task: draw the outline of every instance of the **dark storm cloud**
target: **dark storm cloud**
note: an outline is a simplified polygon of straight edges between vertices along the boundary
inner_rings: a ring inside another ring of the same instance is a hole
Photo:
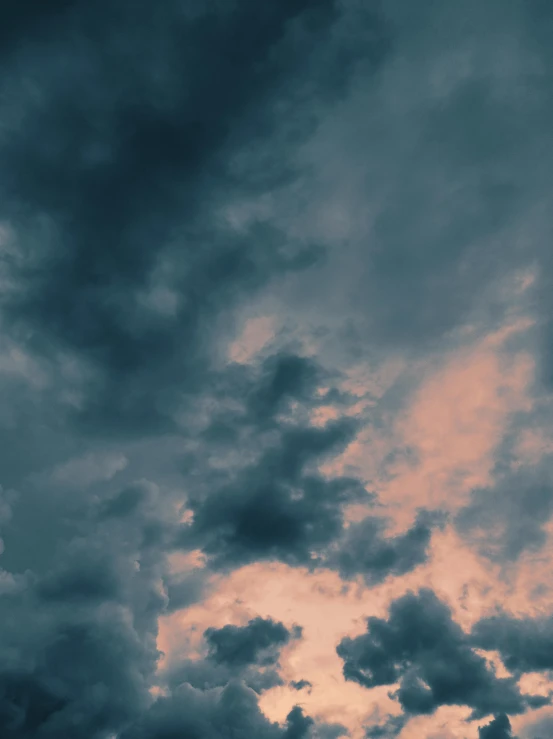
[[[300,691],[308,688],[309,692],[312,687],[312,683],[304,679],[296,681],[291,681],[288,685],[295,690]]]
[[[433,350],[459,326],[469,323],[482,332],[508,318],[512,294],[505,300],[500,283],[518,269],[538,265],[538,284],[529,291],[529,311],[537,315],[539,331],[551,331],[552,262],[548,245],[551,238],[551,123],[553,108],[550,80],[552,60],[544,29],[551,26],[551,11],[534,3],[469,0],[460,4],[394,0],[381,5],[394,40],[390,55],[376,79],[357,78],[346,103],[333,111],[310,141],[305,159],[315,172],[304,187],[309,194],[304,229],[332,246],[328,261],[321,264],[317,280],[296,280],[297,292],[290,291],[291,317],[300,310],[325,331],[333,348],[339,347],[348,357],[378,357],[395,348],[420,355]],[[542,343],[543,358],[551,358],[549,339]]]
[[[393,694],[407,714],[430,714],[443,705],[465,705],[470,707],[474,718],[501,712],[513,714],[521,713],[529,707],[547,703],[547,699],[522,695],[515,680],[511,678],[497,678],[484,659],[475,652],[469,639],[452,617],[449,608],[439,600],[432,591],[424,589],[417,594],[410,593],[392,602],[388,620],[372,617],[367,620],[367,633],[355,638],[344,638],[336,649],[344,664],[343,671],[345,678],[368,688],[399,683],[399,688]]]
[[[17,259],[10,270],[13,287],[4,302],[4,314],[14,332],[38,353],[74,352],[93,372],[80,413],[90,425],[137,431],[171,426],[172,400],[185,377],[189,393],[209,363],[209,346],[217,317],[274,275],[312,263],[315,254],[309,245],[292,245],[270,225],[258,224],[242,235],[223,223],[219,212],[230,192],[235,198],[252,188],[258,193],[276,187],[289,173],[289,150],[311,126],[312,113],[324,97],[342,93],[348,77],[332,80],[309,63],[339,15],[332,0],[297,0],[210,8],[209,4],[169,2],[159,6],[122,0],[114,7],[109,2],[46,5],[43,14],[56,13],[55,22],[39,24],[32,12],[26,27],[19,13],[12,21],[12,51],[6,56],[3,86],[6,114],[0,145],[0,163],[9,176],[1,181],[2,214],[13,230]],[[309,106],[296,105],[294,116],[279,120],[271,113],[275,105],[291,105],[299,87],[309,86]],[[261,161],[250,154],[256,143],[272,139],[275,160]],[[327,64],[340,67],[352,55],[345,49]]]
[[[209,690],[226,686],[231,680],[239,680],[259,695],[275,687],[283,686],[284,682],[279,672],[279,665],[258,666],[254,664],[250,665],[232,666],[217,663],[208,658],[201,660],[183,660],[158,675],[158,681],[167,686],[171,690],[184,683],[188,684],[199,690]]]
[[[338,567],[341,575],[346,578],[361,574],[369,584],[376,584],[391,575],[397,576],[407,573],[427,561],[429,554],[428,550],[433,530],[437,526],[442,526],[446,518],[438,511],[424,511],[419,511],[413,526],[404,533],[387,537],[383,534],[389,522],[384,518],[369,516],[359,522],[351,524],[347,529],[343,542],[340,543],[336,557]]]
[[[401,715],[399,716],[388,716],[384,723],[367,728],[366,733],[367,739],[394,739],[401,731],[407,720],[406,716]]]
[[[340,736],[343,726],[317,725],[296,706],[281,727],[265,719],[255,695],[279,683],[278,650],[288,642],[277,624],[211,631],[207,659],[181,665],[165,677],[169,695],[153,701],[149,690],[156,682],[158,618],[203,597],[211,571],[274,558],[296,565],[333,566],[348,578],[360,573],[371,583],[423,564],[436,519],[422,513],[404,535],[385,537],[386,522],[373,516],[344,530],[343,506],[371,499],[358,479],[323,477],[316,465],[341,451],[356,432],[356,423],[344,420],[316,430],[307,420],[321,383],[334,384],[322,365],[290,349],[251,367],[221,366],[239,308],[251,307],[263,286],[309,331],[319,326],[353,344],[357,354],[390,345],[422,350],[477,311],[493,317],[502,310],[485,291],[493,276],[534,259],[541,268],[534,306],[545,336],[550,336],[551,274],[549,216],[530,217],[550,184],[550,10],[538,2],[440,3],[279,0],[235,2],[108,0],[22,0],[4,5],[0,27],[0,266],[2,355],[19,357],[15,373],[0,376],[0,483],[20,496],[0,509],[8,553],[0,584],[0,736],[10,739],[151,739],[245,737],[260,739],[307,739],[318,729],[321,739]],[[495,678],[441,605],[425,594],[395,602],[388,621],[372,619],[367,635],[340,645],[348,677],[367,685],[401,683],[397,697],[407,713],[426,713],[443,704],[470,705],[475,714],[517,712],[540,701],[521,696],[514,681]],[[500,543],[511,557],[540,539],[550,500],[539,486],[529,493],[530,515],[508,494],[511,533]],[[145,476],[160,484],[111,482],[110,471],[91,480],[81,466],[68,485],[58,474],[60,465],[88,451],[119,452],[124,440],[129,446],[129,479]],[[326,221],[307,209],[327,187],[312,188],[321,169],[333,188],[360,202],[361,220],[345,209],[346,223],[372,222],[324,256],[336,208],[318,203]],[[165,557],[176,543],[203,549],[209,566],[180,576],[170,572]],[[198,443],[183,463],[178,482],[168,474],[167,431],[182,435],[175,444]],[[538,662],[537,652],[511,644],[510,625],[501,652],[521,669]],[[518,53],[481,54],[479,38],[492,50],[513,32]],[[194,516],[191,526],[180,526],[175,511],[186,499]],[[336,158],[341,166],[361,173],[352,187],[336,176]],[[266,195],[271,213],[260,216],[255,206]],[[300,228],[304,213],[320,232]],[[529,56],[538,60],[537,73],[524,67]],[[485,504],[473,516],[491,522]],[[249,211],[238,226],[233,209]],[[334,389],[332,402],[349,402]],[[145,435],[153,446],[137,447]]]
[[[507,669],[516,674],[525,672],[544,671],[553,670],[553,618],[516,618],[505,613],[500,613],[493,616],[482,619],[475,623],[472,630],[471,637],[474,644],[482,649],[493,651],[498,651]]]
[[[220,664],[225,664],[232,667],[258,663],[263,664],[274,664],[278,659],[278,650],[285,645],[292,639],[297,639],[301,637],[301,627],[296,627],[290,632],[282,623],[258,617],[249,621],[247,625],[242,627],[227,625],[219,629],[209,628],[203,633],[209,647],[209,658]]]
[[[293,404],[299,404],[306,409],[311,410],[328,401],[316,393],[327,375],[322,366],[315,359],[303,356],[286,348],[270,354],[259,362],[246,365],[228,364],[223,371],[212,376],[208,396],[213,407],[206,427],[201,430],[201,438],[214,447],[235,444],[239,433],[252,435],[279,429],[283,417],[290,417]]]
[[[310,414],[325,402],[329,393],[338,409],[345,411],[355,400],[337,392],[331,376],[311,358],[280,352],[265,358],[259,367],[234,367],[224,375],[212,396],[214,407],[209,425],[199,436],[207,453],[185,460],[192,490],[187,504],[193,515],[192,521],[184,526],[179,539],[182,547],[201,547],[208,556],[211,565],[224,568],[261,559],[280,560],[288,563],[335,569],[345,578],[364,577],[367,583],[378,583],[390,576],[399,576],[426,562],[433,530],[445,522],[441,512],[419,511],[413,525],[406,532],[393,536],[386,535],[391,522],[384,517],[370,516],[345,528],[342,509],[350,503],[372,504],[375,498],[358,479],[344,476],[326,477],[317,472],[317,465],[340,452],[355,436],[360,424],[346,415],[321,427],[310,425]],[[216,463],[198,467],[196,459],[211,456]],[[327,394],[317,393],[324,379]]]
[[[284,683],[279,673],[280,666],[279,659],[281,650],[291,642],[301,638],[301,627],[295,626],[290,630],[281,623],[257,617],[244,626],[236,626],[229,624],[219,629],[209,628],[204,632],[204,638],[207,648],[205,659],[187,660],[180,661],[166,669],[164,677],[166,683],[174,687],[185,682],[196,688],[203,690],[224,686],[234,679],[240,679],[250,688],[259,693]]]
[[[36,36],[40,37],[40,32],[45,33],[42,27],[55,21],[74,5],[77,5],[78,0],[21,0],[21,2],[7,4],[3,17],[2,28],[0,32],[0,46],[3,58],[13,52],[16,46]]]
[[[492,559],[505,562],[514,561],[525,552],[535,552],[540,550],[545,543],[547,536],[545,528],[553,513],[553,481],[551,475],[551,458],[545,457],[538,466],[522,467],[516,471],[508,470],[497,474],[493,486],[472,490],[470,503],[459,511],[455,519],[456,527],[468,540],[477,545],[482,554]]]
[[[260,739],[307,739],[313,721],[302,713],[301,709],[296,707],[288,714],[286,725],[282,727],[268,721],[259,709],[255,692],[238,682],[232,682],[224,688],[204,691],[197,690],[186,684],[179,686],[171,697],[158,699],[151,708],[137,722],[121,734],[121,739],[169,739],[169,737],[185,736],[191,739],[219,739],[224,736],[254,736]]]
[[[312,718],[303,714],[303,710],[299,706],[295,706],[290,712],[287,717],[286,739],[306,739],[308,736],[312,727],[314,726],[314,722]]]
[[[509,718],[504,714],[499,714],[488,724],[479,728],[478,733],[479,739],[516,739],[512,733]]]
[[[319,110],[345,92],[358,55],[373,54],[368,45],[353,46],[341,33],[342,11],[325,2],[294,2],[220,6],[172,1],[160,5],[120,1],[114,3],[54,2],[12,4],[3,17],[0,86],[3,123],[0,136],[1,202],[2,350],[21,352],[30,369],[28,374],[2,375],[0,431],[3,485],[22,491],[14,526],[7,534],[7,561],[17,569],[48,566],[55,543],[72,538],[72,530],[54,485],[30,487],[26,478],[83,451],[82,428],[97,435],[90,445],[107,446],[122,439],[174,429],[176,416],[207,388],[214,344],[232,323],[232,308],[273,277],[311,265],[318,249],[287,237],[267,219],[237,230],[220,213],[248,193],[268,192],[288,177],[293,151],[315,122]],[[294,368],[275,368],[274,388],[267,386],[252,403],[252,413],[278,401]],[[195,585],[175,582],[170,589],[172,604],[189,602]],[[147,476],[164,475],[159,449],[144,456]],[[367,31],[378,47],[378,17]],[[35,540],[32,548],[23,544],[17,529]],[[79,429],[67,423],[67,414],[81,422]]]

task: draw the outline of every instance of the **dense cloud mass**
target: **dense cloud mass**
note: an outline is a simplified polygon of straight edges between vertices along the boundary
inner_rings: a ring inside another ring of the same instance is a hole
[[[322,429],[291,429],[283,431],[277,446],[269,449],[252,465],[241,471],[235,485],[224,485],[222,489],[211,492],[205,500],[191,501],[194,519],[183,535],[195,545],[205,539],[203,546],[207,554],[223,565],[271,556],[303,563],[309,562],[311,550],[329,543],[340,531],[341,505],[359,495],[358,481],[340,478],[329,481],[318,475],[306,475],[305,468],[308,463],[329,452],[349,438],[350,424],[339,423]]]
[[[517,560],[525,551],[539,551],[547,541],[546,525],[553,512],[553,481],[551,477],[551,459],[545,458],[542,468],[518,469],[515,473],[499,474],[494,485],[484,489],[477,488],[473,490],[470,503],[460,511],[456,518],[457,527],[461,533],[473,539],[484,555],[492,559],[507,561]]]
[[[500,714],[488,724],[479,728],[479,739],[515,739],[511,731],[511,725],[508,717],[504,714]]]
[[[553,631],[553,621],[552,617],[544,618],[516,618],[504,613],[479,620],[474,626],[472,632],[472,640],[482,649],[498,651],[506,668],[515,673],[522,672],[544,671],[553,669],[553,648],[551,639]]]
[[[281,650],[291,642],[302,638],[302,628],[296,625],[290,630],[281,623],[257,617],[244,626],[236,626],[228,624],[219,629],[210,627],[203,634],[208,649],[204,659],[179,661],[169,672],[168,679],[173,686],[186,683],[203,690],[227,685],[231,680],[239,678],[245,685],[259,693],[284,683],[278,671],[280,667],[279,659]]]
[[[285,727],[281,728],[267,720],[259,710],[255,693],[240,683],[233,682],[223,688],[209,691],[198,691],[186,683],[176,689],[170,699],[162,698],[134,725],[130,727],[121,735],[121,739],[158,739],[162,737],[180,736],[201,737],[217,739],[222,736],[241,736],[252,735],[265,739],[308,739],[312,720],[305,716],[299,708],[292,710],[287,718]]]
[[[1,739],[339,739],[414,738],[537,739],[553,722],[553,594],[548,579],[553,560],[553,351],[551,226],[553,6],[541,0],[262,0],[9,0],[3,9],[0,30],[0,735]]]
[[[347,577],[361,572],[368,583],[379,582],[390,574],[403,575],[427,560],[428,548],[434,527],[443,525],[444,521],[441,512],[419,511],[413,526],[404,533],[393,536],[384,537],[382,533],[386,526],[386,521],[381,518],[369,516],[351,525],[347,530],[344,541],[341,545],[337,556],[338,566],[342,576]]]
[[[523,696],[514,678],[498,678],[487,665],[485,659],[474,651],[472,642],[452,619],[450,610],[429,590],[423,590],[418,594],[409,593],[392,602],[388,621],[371,616],[367,622],[367,633],[353,639],[345,638],[338,646],[337,651],[344,663],[344,677],[368,688],[386,685],[399,685],[393,695],[399,702],[405,712],[413,714],[427,714],[444,705],[462,705],[470,707],[475,718],[501,712],[512,714],[522,713],[529,704],[536,707],[547,703],[547,699],[529,695]]]

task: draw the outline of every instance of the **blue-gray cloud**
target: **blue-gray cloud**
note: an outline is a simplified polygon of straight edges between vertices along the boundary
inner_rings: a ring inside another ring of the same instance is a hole
[[[344,662],[343,673],[345,678],[370,689],[379,686],[400,684],[392,695],[408,715],[432,714],[439,706],[450,705],[469,706],[472,710],[471,718],[480,718],[492,713],[519,714],[531,707],[547,704],[548,698],[521,694],[516,678],[498,678],[487,664],[485,659],[474,651],[475,645],[452,618],[450,609],[436,597],[433,591],[426,589],[417,594],[409,593],[392,602],[388,620],[372,617],[367,620],[367,633],[355,638],[344,638],[337,647],[338,654]]]
[[[496,561],[503,562],[514,562],[525,552],[538,552],[546,542],[547,536],[545,526],[553,514],[553,481],[551,475],[551,458],[547,456],[536,465],[498,471],[493,484],[486,488],[476,488],[471,493],[470,502],[455,515],[456,528],[470,542],[474,543],[482,554]]]
[[[285,0],[249,3],[23,0],[4,9],[0,30],[0,532],[5,545],[0,598],[0,735],[6,739],[220,737],[230,733],[274,739],[340,736],[344,727],[319,724],[295,707],[281,726],[261,714],[256,694],[278,683],[278,653],[294,634],[269,620],[206,632],[207,658],[165,676],[167,695],[155,700],[158,617],[198,601],[210,590],[210,575],[257,561],[279,560],[293,566],[332,568],[346,580],[360,576],[368,586],[426,563],[432,532],[443,523],[440,512],[424,511],[403,535],[387,536],[387,519],[374,514],[346,528],[343,509],[351,503],[377,502],[361,479],[321,474],[319,465],[339,453],[360,428],[345,412],[354,399],[339,390],[340,362],[399,350],[410,356],[434,350],[468,319],[483,330],[508,311],[496,285],[516,268],[536,265],[538,274],[526,307],[539,320],[541,383],[550,387],[553,368],[550,235],[552,7],[538,0],[452,2]],[[506,716],[540,702],[522,695],[513,679],[497,679],[473,650],[474,643],[494,644],[514,670],[541,669],[548,652],[535,624],[498,617],[497,629],[478,623],[469,643],[440,604],[426,594],[395,603],[388,621],[372,620],[368,634],[340,645],[349,677],[367,685],[401,683],[396,697],[410,716],[446,704],[470,705],[475,715],[497,714],[481,735],[510,731]],[[527,470],[474,495],[455,523],[467,537],[484,525],[498,528],[492,555],[510,561],[542,544],[552,504],[548,483]],[[226,347],[242,318],[265,306],[321,349],[315,358],[286,336],[264,356],[241,366],[227,362]],[[171,551],[200,548],[207,564],[183,575],[170,571]],[[310,415],[327,401],[337,406],[341,419],[316,429]],[[409,642],[404,613],[413,615],[423,647]],[[400,724],[391,721],[366,731],[394,733]],[[445,666],[456,665],[464,676],[455,681]],[[189,524],[174,514],[187,509]]]
[[[479,728],[478,733],[479,739],[516,739],[512,733],[509,718],[504,714],[499,714],[488,724]]]

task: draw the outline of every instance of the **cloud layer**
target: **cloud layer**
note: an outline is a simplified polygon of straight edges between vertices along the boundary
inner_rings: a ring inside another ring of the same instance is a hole
[[[255,737],[262,739],[419,739],[545,739],[553,724],[552,456],[553,400],[551,211],[552,7],[539,0],[442,1],[268,0],[261,2],[26,0],[6,8],[0,32],[0,734],[7,739],[141,739]]]

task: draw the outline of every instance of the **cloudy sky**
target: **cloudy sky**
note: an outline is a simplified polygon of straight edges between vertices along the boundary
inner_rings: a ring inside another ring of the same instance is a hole
[[[15,0],[4,4],[0,29],[0,732],[3,739],[544,739],[553,736],[553,113],[553,3],[540,0]]]

